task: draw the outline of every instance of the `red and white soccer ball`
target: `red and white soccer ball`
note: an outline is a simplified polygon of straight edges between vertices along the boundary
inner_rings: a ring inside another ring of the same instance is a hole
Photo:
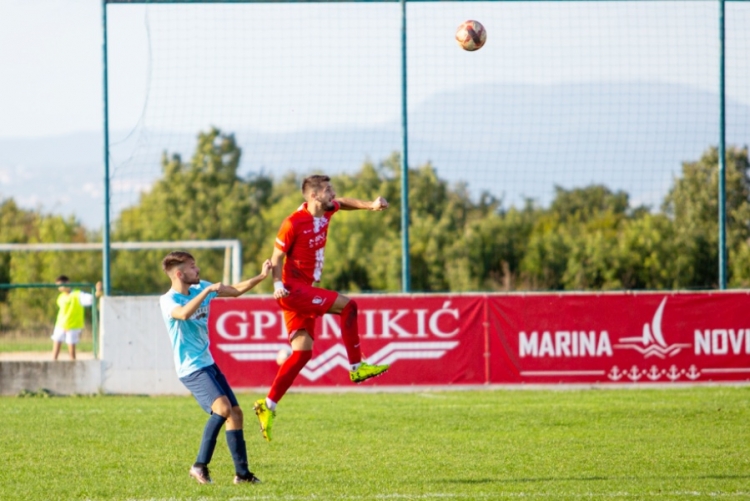
[[[459,45],[466,51],[475,51],[481,48],[485,44],[487,36],[486,30],[480,22],[473,20],[467,20],[458,27],[455,37]]]

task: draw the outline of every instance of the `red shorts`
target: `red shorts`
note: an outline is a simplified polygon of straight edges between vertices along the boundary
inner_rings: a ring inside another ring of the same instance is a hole
[[[337,292],[311,286],[304,283],[295,282],[284,284],[290,295],[278,300],[284,315],[287,330],[290,340],[298,330],[305,330],[314,340],[315,336],[315,320],[330,310],[338,296]]]

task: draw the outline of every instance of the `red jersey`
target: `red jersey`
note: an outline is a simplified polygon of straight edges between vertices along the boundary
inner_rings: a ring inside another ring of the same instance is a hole
[[[307,210],[307,203],[302,204],[298,210],[284,220],[277,235],[275,243],[276,248],[286,253],[286,257],[282,273],[282,281],[286,283],[301,281],[308,285],[319,282],[321,277],[324,259],[324,248],[326,243],[329,224],[332,215],[340,209],[340,205],[337,201],[333,201],[333,209],[325,212],[323,216],[316,218]]]

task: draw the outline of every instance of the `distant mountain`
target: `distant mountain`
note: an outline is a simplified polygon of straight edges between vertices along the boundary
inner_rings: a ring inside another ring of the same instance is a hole
[[[103,216],[102,187],[104,178],[103,167],[103,133],[80,132],[62,136],[15,139],[0,139],[0,199],[12,197],[21,205],[28,208],[40,208],[44,211],[76,216],[92,228],[100,227]]]
[[[506,204],[517,204],[529,196],[544,204],[549,203],[554,184],[569,187],[600,183],[629,192],[632,203],[658,206],[684,161],[696,160],[707,147],[718,143],[718,95],[670,84],[612,84],[529,86],[489,84],[436,95],[414,106],[409,115],[409,162],[413,167],[431,161],[441,177],[452,182],[466,181],[474,195],[486,190],[504,198]],[[102,225],[102,133],[84,132],[65,136],[30,139],[0,139],[0,197],[14,197],[23,205],[76,216],[93,229]],[[378,162],[401,148],[400,123],[395,117],[392,123],[368,127],[349,126],[284,133],[266,133],[255,130],[232,130],[243,150],[241,170],[244,174],[261,171],[277,175],[290,171],[355,172],[366,159]],[[178,152],[188,159],[193,153],[196,135],[142,129],[129,135],[112,131],[112,195],[114,212],[137,201],[137,194],[160,176],[159,159],[162,151]],[[750,144],[750,107],[729,99],[727,118],[727,144]]]

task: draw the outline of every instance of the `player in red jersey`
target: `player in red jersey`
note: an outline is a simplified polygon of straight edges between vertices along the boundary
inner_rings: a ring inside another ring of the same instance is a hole
[[[370,365],[362,360],[357,319],[357,305],[355,301],[339,293],[312,285],[320,281],[324,259],[324,252],[330,219],[339,210],[362,210],[381,211],[388,208],[388,202],[381,196],[370,202],[347,198],[337,198],[328,176],[314,174],[303,181],[302,192],[306,202],[295,212],[284,220],[277,236],[271,262],[273,267],[274,295],[282,309],[293,352],[281,366],[266,398],[255,401],[254,408],[260,422],[262,432],[267,441],[271,441],[271,429],[276,406],[312,355],[316,318],[328,313],[340,314],[342,338],[351,366],[350,378],[352,382],[359,383],[388,371],[389,365]]]

